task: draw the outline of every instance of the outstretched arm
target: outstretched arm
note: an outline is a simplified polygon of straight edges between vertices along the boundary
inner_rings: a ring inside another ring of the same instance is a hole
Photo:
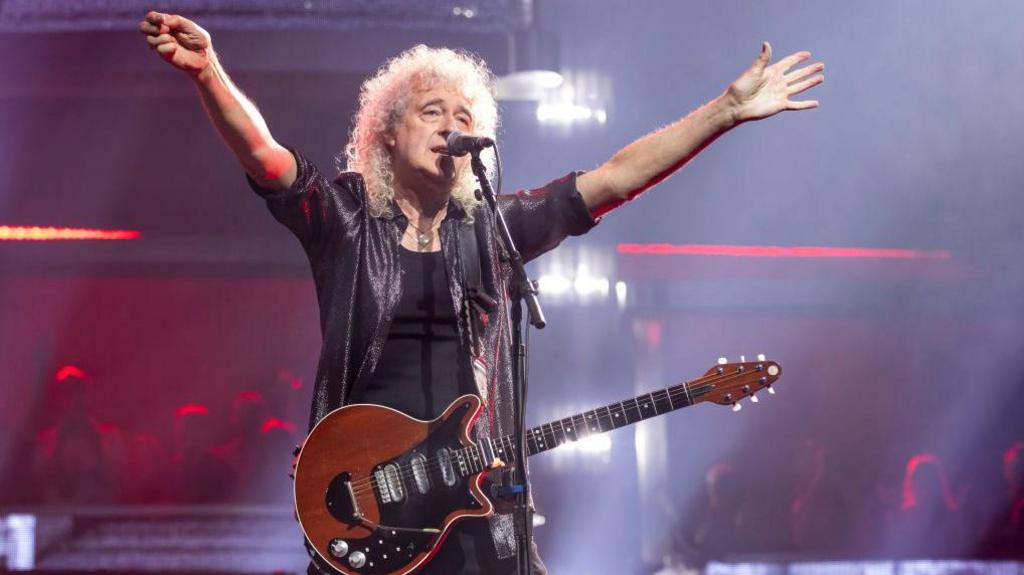
[[[256,107],[232,82],[220,64],[213,49],[210,35],[195,23],[181,16],[150,12],[138,26],[150,47],[158,52],[165,61],[188,74],[198,87],[204,107],[213,125],[236,156],[248,174],[263,187],[279,190],[287,190],[296,179],[297,165],[293,155],[273,139],[264,119]]]
[[[824,63],[816,63],[787,72],[790,68],[810,58],[810,52],[797,52],[771,65],[771,45],[765,41],[761,53],[751,66],[733,82],[723,94],[672,124],[635,141],[619,151],[600,167],[579,177],[576,185],[593,215],[600,216],[612,210],[668,177],[721,135],[741,123],[766,118],[785,110],[802,110],[818,107],[817,100],[791,101],[790,97],[801,93],[823,81]]]

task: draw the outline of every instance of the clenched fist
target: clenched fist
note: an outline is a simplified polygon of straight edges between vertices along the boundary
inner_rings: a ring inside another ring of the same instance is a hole
[[[160,54],[163,59],[175,67],[196,76],[209,66],[212,54],[212,45],[209,33],[192,21],[180,16],[155,12],[149,12],[139,25],[139,29],[146,37],[147,43]]]

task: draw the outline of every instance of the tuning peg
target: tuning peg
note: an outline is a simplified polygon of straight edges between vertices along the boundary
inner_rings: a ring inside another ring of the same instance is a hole
[[[759,400],[756,395],[751,395],[750,397],[750,401],[753,403],[758,403],[759,401]]]
[[[744,363],[745,361],[745,357],[746,356],[742,355],[740,357],[740,363]]]
[[[728,362],[727,358],[723,356],[718,358],[717,362],[719,365],[723,365],[727,363],[729,363]]]
[[[737,412],[741,410],[742,409],[742,405],[738,402],[737,402],[733,404],[732,410],[733,412]]]
[[[766,358],[765,354],[758,354],[757,357],[757,361],[761,361],[762,362],[766,360]]]
[[[769,394],[773,395],[777,394],[776,393],[773,387],[769,386],[768,389]]]

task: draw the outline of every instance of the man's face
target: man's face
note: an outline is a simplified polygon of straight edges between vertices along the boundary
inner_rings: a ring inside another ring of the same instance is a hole
[[[474,126],[468,100],[455,90],[442,85],[423,89],[415,89],[403,116],[395,128],[394,133],[385,137],[385,142],[391,152],[395,176],[402,185],[416,189],[424,183],[433,186],[440,185],[449,188],[468,165],[469,157],[453,158],[445,154],[447,135],[456,130],[471,134]]]

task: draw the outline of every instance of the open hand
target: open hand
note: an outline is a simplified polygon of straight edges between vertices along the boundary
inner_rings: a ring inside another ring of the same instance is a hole
[[[769,42],[763,42],[761,53],[754,63],[729,86],[724,95],[734,109],[734,117],[738,123],[766,118],[785,110],[804,110],[818,107],[818,100],[805,100],[793,101],[788,99],[823,82],[824,63],[818,62],[787,72],[792,67],[809,59],[811,54],[805,51],[794,53],[769,66],[772,50]]]
[[[212,50],[211,37],[205,30],[190,20],[180,16],[155,12],[149,12],[139,25],[139,29],[146,37],[147,43],[160,54],[163,59],[177,68],[197,76],[208,66]]]

